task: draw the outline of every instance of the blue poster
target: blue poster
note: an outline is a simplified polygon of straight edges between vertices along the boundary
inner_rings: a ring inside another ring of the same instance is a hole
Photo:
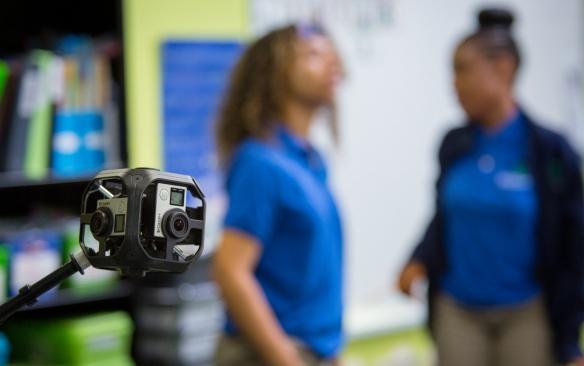
[[[169,40],[162,44],[162,85],[163,117],[163,155],[165,171],[192,176],[197,180],[207,198],[207,208],[206,245],[213,245],[213,235],[218,231],[225,202],[222,190],[222,178],[219,169],[214,137],[214,126],[231,70],[238,59],[244,47],[243,43],[234,41]]]

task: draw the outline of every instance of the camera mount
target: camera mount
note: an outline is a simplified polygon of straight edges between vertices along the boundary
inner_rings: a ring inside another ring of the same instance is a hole
[[[139,168],[104,171],[97,175],[89,184],[84,194],[80,222],[80,239],[81,247],[94,268],[117,270],[123,275],[144,276],[146,272],[161,272],[182,273],[202,254],[204,231],[205,203],[204,195],[195,180],[190,177],[151,169]],[[198,204],[195,208],[187,206],[188,192],[192,201]]]
[[[18,310],[36,303],[39,296],[59,284],[66,278],[91,266],[101,269],[119,271],[122,276],[144,276],[147,272],[168,273],[184,273],[203,253],[205,212],[206,207],[203,193],[195,180],[191,177],[148,168],[104,170],[90,181],[83,195],[80,222],[80,243],[82,251],[70,256],[71,260],[34,284],[22,287],[18,294],[0,306],[0,324]]]

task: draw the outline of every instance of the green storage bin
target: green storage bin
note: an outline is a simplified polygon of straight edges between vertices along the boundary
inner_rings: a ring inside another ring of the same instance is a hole
[[[122,311],[113,312],[74,317],[45,320],[27,320],[16,323],[7,322],[6,333],[13,348],[12,361],[34,365],[92,366],[129,366],[134,365],[131,355],[131,340],[133,329],[133,324],[128,314]]]

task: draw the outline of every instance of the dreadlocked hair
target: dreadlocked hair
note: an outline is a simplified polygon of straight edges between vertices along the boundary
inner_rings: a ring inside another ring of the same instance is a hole
[[[282,114],[285,101],[288,96],[290,72],[297,56],[296,51],[296,43],[299,39],[297,26],[290,25],[272,31],[249,45],[233,69],[219,114],[215,130],[218,154],[222,165],[226,164],[234,151],[242,141],[249,137],[259,138],[265,140],[269,138],[274,123]],[[337,132],[334,104],[329,108],[331,127],[335,141]]]

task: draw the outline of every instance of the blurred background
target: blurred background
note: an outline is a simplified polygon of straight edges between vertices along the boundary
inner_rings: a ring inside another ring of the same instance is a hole
[[[70,345],[50,343],[51,335],[83,329],[88,340],[111,336],[111,330],[95,331],[104,310],[123,338],[101,345],[112,345],[110,358],[104,352],[94,356],[111,365],[115,358],[119,364],[208,364],[221,323],[221,302],[206,272],[218,235],[225,206],[212,136],[214,118],[229,71],[247,42],[277,26],[293,22],[317,21],[325,26],[338,46],[347,74],[339,94],[340,142],[338,148],[328,139],[321,122],[314,127],[313,138],[330,163],[332,187],[339,201],[346,232],[346,326],[349,343],[342,360],[348,365],[431,365],[432,349],[425,330],[425,303],[400,296],[395,285],[398,273],[432,215],[437,164],[435,156],[443,133],[464,121],[452,85],[452,55],[459,40],[476,29],[476,13],[484,6],[504,6],[515,13],[514,33],[524,58],[516,89],[520,104],[532,117],[567,135],[577,151],[584,153],[584,0],[444,0],[439,2],[427,0],[137,0],[77,1],[7,0],[0,4],[0,119],[0,196],[7,204],[1,209],[0,266],[5,275],[0,280],[5,299],[23,284],[33,282],[56,265],[76,246],[76,216],[84,186],[97,171],[114,167],[154,167],[196,177],[209,199],[205,256],[192,272],[182,276],[127,281],[110,274],[76,279],[2,327],[8,336],[4,354],[14,363],[28,364],[33,358],[63,364],[90,364],[73,358]],[[22,114],[22,90],[15,87],[31,62],[41,69],[49,56],[59,65],[47,71],[57,87],[47,91],[47,110]],[[25,125],[47,132],[33,140],[16,126]],[[14,331],[16,322],[29,325],[30,333]],[[48,356],[47,349],[61,349],[62,356]],[[32,333],[39,333],[34,347],[29,342]],[[46,141],[42,150],[32,141]],[[51,326],[55,333],[36,331]],[[63,321],[63,314],[78,317]],[[90,130],[98,141],[86,137]],[[38,50],[49,52],[40,58]]]

